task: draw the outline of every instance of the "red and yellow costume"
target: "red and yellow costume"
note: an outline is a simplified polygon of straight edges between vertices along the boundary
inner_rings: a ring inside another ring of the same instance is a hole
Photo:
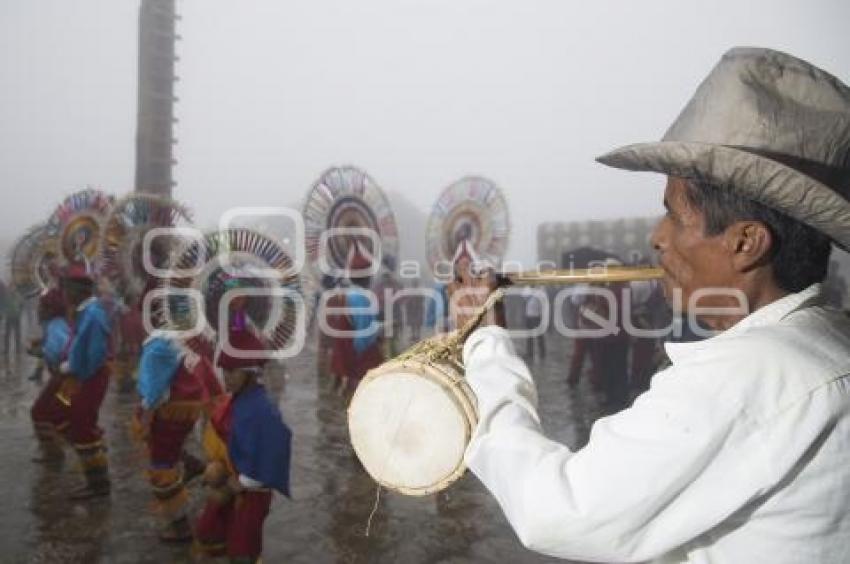
[[[273,490],[289,496],[289,471],[291,432],[285,424],[277,407],[269,399],[263,386],[252,381],[218,405],[204,433],[204,446],[208,459],[206,480],[212,494],[195,525],[196,549],[209,556],[225,555],[235,559],[256,560],[262,554],[263,524],[270,510]],[[223,353],[219,356],[218,365],[227,370],[256,369],[264,363],[262,359],[238,358]],[[260,350],[262,346],[259,340],[247,330],[231,336],[231,345],[242,350]],[[236,494],[227,484],[237,480],[239,487]]]
[[[209,364],[199,357],[186,354],[176,343],[164,337],[154,336],[145,341],[139,364],[138,390],[142,398],[137,417],[138,426],[147,444],[149,456],[148,476],[156,502],[157,509],[164,519],[167,529],[162,534],[163,540],[189,540],[191,536],[186,518],[186,507],[188,496],[185,487],[184,446],[204,408],[205,392],[203,388],[202,373]]]
[[[108,494],[109,488],[108,464],[102,430],[98,424],[99,411],[109,385],[111,356],[110,341],[111,327],[107,313],[97,298],[89,297],[77,306],[67,358],[59,367],[63,377],[54,396],[62,405],[56,427],[71,442],[79,457],[86,480],[87,487],[73,495],[82,498]],[[93,281],[84,265],[71,265],[64,278],[64,284],[80,284],[84,286],[93,286]]]
[[[65,318],[66,306],[61,290],[54,288],[42,295],[39,301],[39,316],[43,324],[43,337],[31,353],[42,358],[49,373],[49,379],[41,390],[31,408],[31,417],[35,433],[45,455],[41,461],[45,461],[49,458],[60,458],[62,454],[61,439],[56,428],[66,421],[65,407],[56,396],[62,383],[63,377],[58,370],[60,363],[66,359],[71,339],[70,328]]]

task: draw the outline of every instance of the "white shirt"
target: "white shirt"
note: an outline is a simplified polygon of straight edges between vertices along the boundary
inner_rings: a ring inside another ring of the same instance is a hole
[[[526,366],[516,355],[507,331],[493,326],[477,330],[463,348],[467,380],[477,396],[480,420],[466,452],[466,463],[495,496],[524,546],[548,555],[590,561],[638,562],[643,561],[747,564],[850,563],[850,377],[850,323],[843,313],[817,306],[817,285],[761,308],[725,332],[702,342],[666,345],[673,366],[655,375],[650,390],[639,397],[632,408],[596,421],[587,446],[576,452],[543,436],[538,416],[536,388]]]

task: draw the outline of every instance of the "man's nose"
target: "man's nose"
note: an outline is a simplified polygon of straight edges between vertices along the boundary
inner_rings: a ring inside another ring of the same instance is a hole
[[[668,243],[667,226],[668,221],[666,217],[660,220],[655,226],[651,235],[650,242],[654,250],[659,253],[663,253],[666,248]]]

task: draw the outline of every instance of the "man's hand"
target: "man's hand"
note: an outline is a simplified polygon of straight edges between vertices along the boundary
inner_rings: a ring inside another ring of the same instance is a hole
[[[497,286],[495,278],[490,270],[475,276],[468,283],[452,282],[447,288],[449,299],[449,312],[454,328],[460,329],[466,325],[485,304],[489,296]],[[493,325],[504,326],[504,318],[502,304],[500,303],[489,310],[478,326]]]

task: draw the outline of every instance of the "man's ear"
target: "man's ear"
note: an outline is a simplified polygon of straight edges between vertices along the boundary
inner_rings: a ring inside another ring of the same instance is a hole
[[[724,235],[725,244],[730,253],[733,267],[739,272],[745,272],[762,265],[766,264],[771,254],[774,243],[774,239],[769,228],[761,222],[753,221],[740,221],[734,223],[727,228]]]

